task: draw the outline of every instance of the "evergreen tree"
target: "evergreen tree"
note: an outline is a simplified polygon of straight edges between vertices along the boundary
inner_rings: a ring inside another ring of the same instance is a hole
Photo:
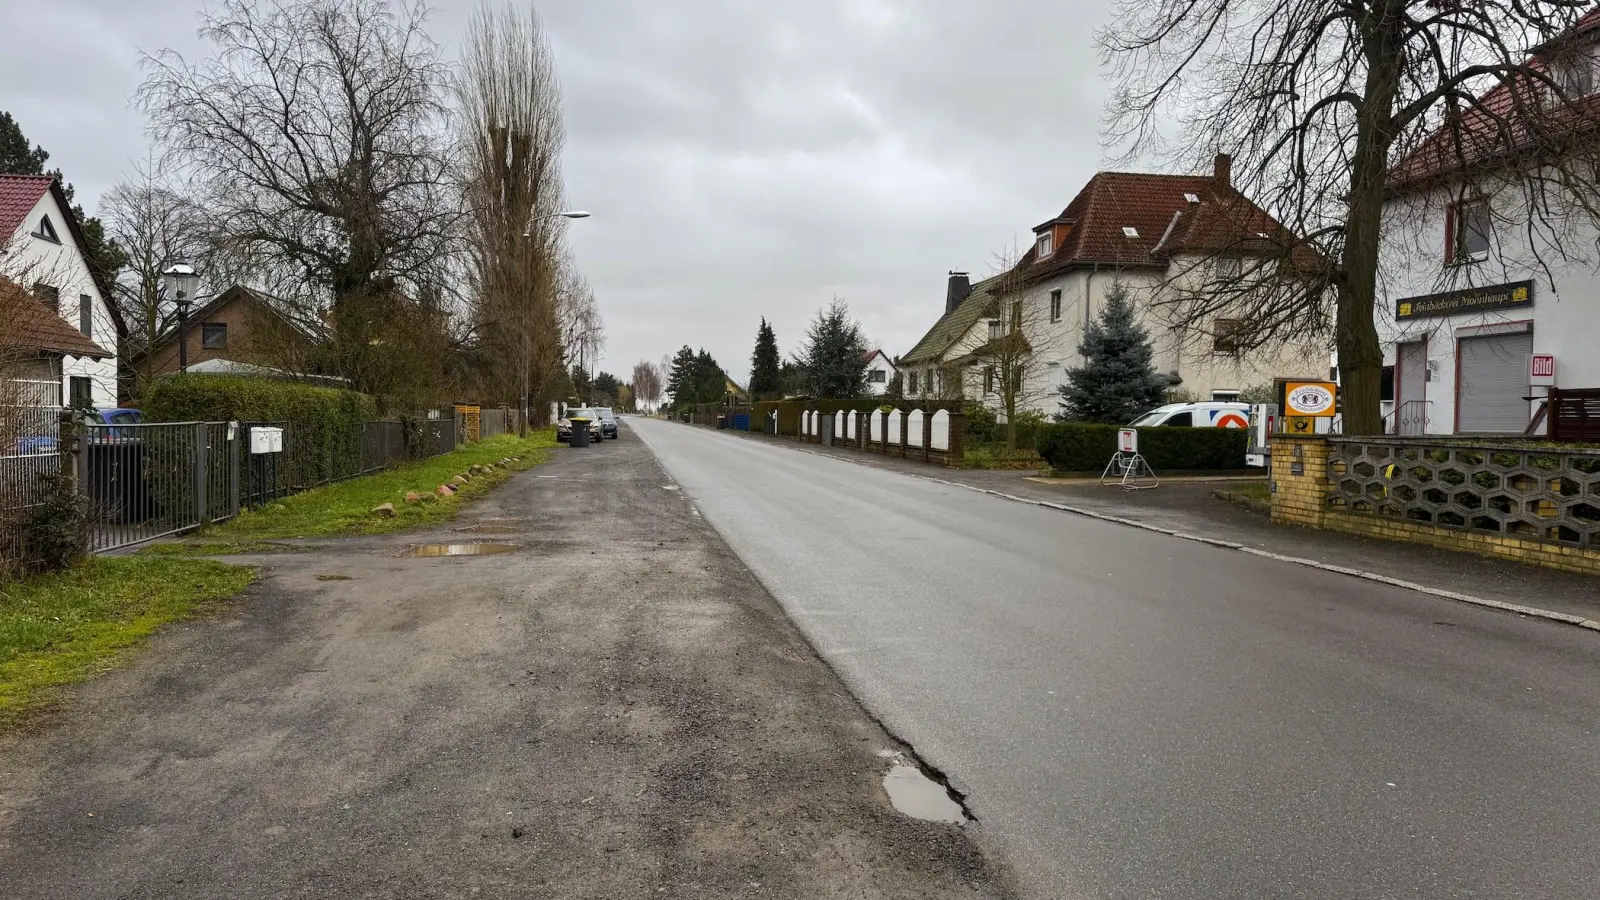
[[[763,316],[759,329],[753,354],[749,391],[752,398],[758,400],[781,396],[783,392],[781,381],[781,361],[773,329]]]
[[[82,230],[85,243],[84,251],[89,266],[109,284],[128,261],[121,247],[106,237],[103,225],[99,219],[86,216],[83,206],[73,202],[75,194],[73,186],[65,180],[60,169],[46,171],[44,167],[49,158],[48,152],[38,145],[31,145],[13,116],[8,112],[0,111],[0,174],[51,175],[61,184],[68,203]]]
[[[791,360],[785,360],[780,364],[779,377],[780,393],[782,397],[804,397],[807,393],[806,373],[799,364]]]
[[[709,353],[702,348],[695,357],[694,366],[694,394],[696,403],[713,403],[722,401],[726,393],[725,376],[721,367]]]
[[[1123,425],[1164,401],[1165,383],[1156,373],[1153,364],[1154,351],[1146,330],[1136,322],[1132,304],[1124,287],[1118,283],[1106,294],[1106,303],[1098,318],[1086,326],[1079,350],[1085,360],[1084,366],[1067,371],[1067,383],[1060,389],[1068,412],[1062,418]]]
[[[808,390],[814,397],[824,399],[851,399],[861,396],[865,388],[866,354],[869,349],[858,324],[850,317],[847,305],[836,297],[829,306],[819,310],[807,333],[806,340],[796,361],[805,372]]]
[[[608,372],[601,371],[593,379],[592,386],[593,402],[598,406],[616,406],[620,395],[621,382],[617,377]]]
[[[900,400],[904,399],[904,376],[902,372],[897,371],[889,378],[885,391],[885,398],[891,400]]]
[[[673,358],[667,377],[666,394],[671,397],[672,406],[681,406],[694,402],[691,396],[693,388],[694,376],[695,354],[688,345],[684,345]]]

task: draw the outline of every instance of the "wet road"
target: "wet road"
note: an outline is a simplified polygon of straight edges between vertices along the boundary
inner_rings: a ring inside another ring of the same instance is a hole
[[[1589,898],[1600,881],[1600,636],[1005,500],[778,446],[663,422],[633,421],[666,468],[873,712],[967,790],[981,830],[1033,896],[1059,898]]]

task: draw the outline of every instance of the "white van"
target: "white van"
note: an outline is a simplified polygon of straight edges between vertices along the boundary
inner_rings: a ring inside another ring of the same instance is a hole
[[[1244,403],[1211,401],[1168,404],[1147,412],[1130,423],[1130,427],[1215,427],[1244,429],[1249,427],[1250,405]]]

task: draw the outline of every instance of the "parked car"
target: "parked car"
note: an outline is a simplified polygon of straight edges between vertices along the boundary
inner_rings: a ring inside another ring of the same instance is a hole
[[[557,422],[557,440],[563,442],[570,441],[572,424],[570,418],[584,418],[589,420],[590,442],[599,442],[604,438],[601,421],[597,411],[589,408],[573,408],[566,411]]]
[[[1245,429],[1249,426],[1250,406],[1244,403],[1211,401],[1168,404],[1147,412],[1130,423],[1130,427],[1216,427]]]
[[[617,416],[611,408],[602,407],[594,410],[598,415],[602,428],[602,435],[611,439],[616,439],[620,437]]]
[[[28,410],[40,414],[33,416],[33,427],[47,429],[51,434],[24,435],[17,439],[14,452],[18,455],[30,455],[51,454],[57,452],[58,441],[54,433],[57,429],[56,421],[58,414],[54,409],[46,410]],[[130,408],[113,408],[91,412],[86,417],[87,423],[93,425],[133,425],[142,423],[142,411]],[[99,430],[89,439],[99,442],[131,438],[137,433],[135,429],[112,428]]]

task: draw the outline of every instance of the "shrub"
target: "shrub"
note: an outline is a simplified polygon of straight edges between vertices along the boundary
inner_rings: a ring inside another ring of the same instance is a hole
[[[1230,470],[1244,468],[1248,435],[1245,429],[1170,427],[1139,428],[1139,450],[1155,471],[1203,470]],[[1040,427],[1036,446],[1038,453],[1057,472],[1097,472],[1102,471],[1115,452],[1118,426],[1092,423],[1059,423]]]
[[[33,509],[23,537],[23,557],[28,567],[45,571],[64,571],[87,557],[89,543],[88,501],[80,495],[72,478],[64,473],[45,477],[49,488],[42,503]]]
[[[364,458],[367,422],[375,420],[375,405],[372,397],[352,391],[309,386],[260,378],[184,373],[158,378],[146,391],[143,408],[147,422],[218,421],[281,423],[288,426],[285,463],[292,487],[304,488],[359,471]]]

